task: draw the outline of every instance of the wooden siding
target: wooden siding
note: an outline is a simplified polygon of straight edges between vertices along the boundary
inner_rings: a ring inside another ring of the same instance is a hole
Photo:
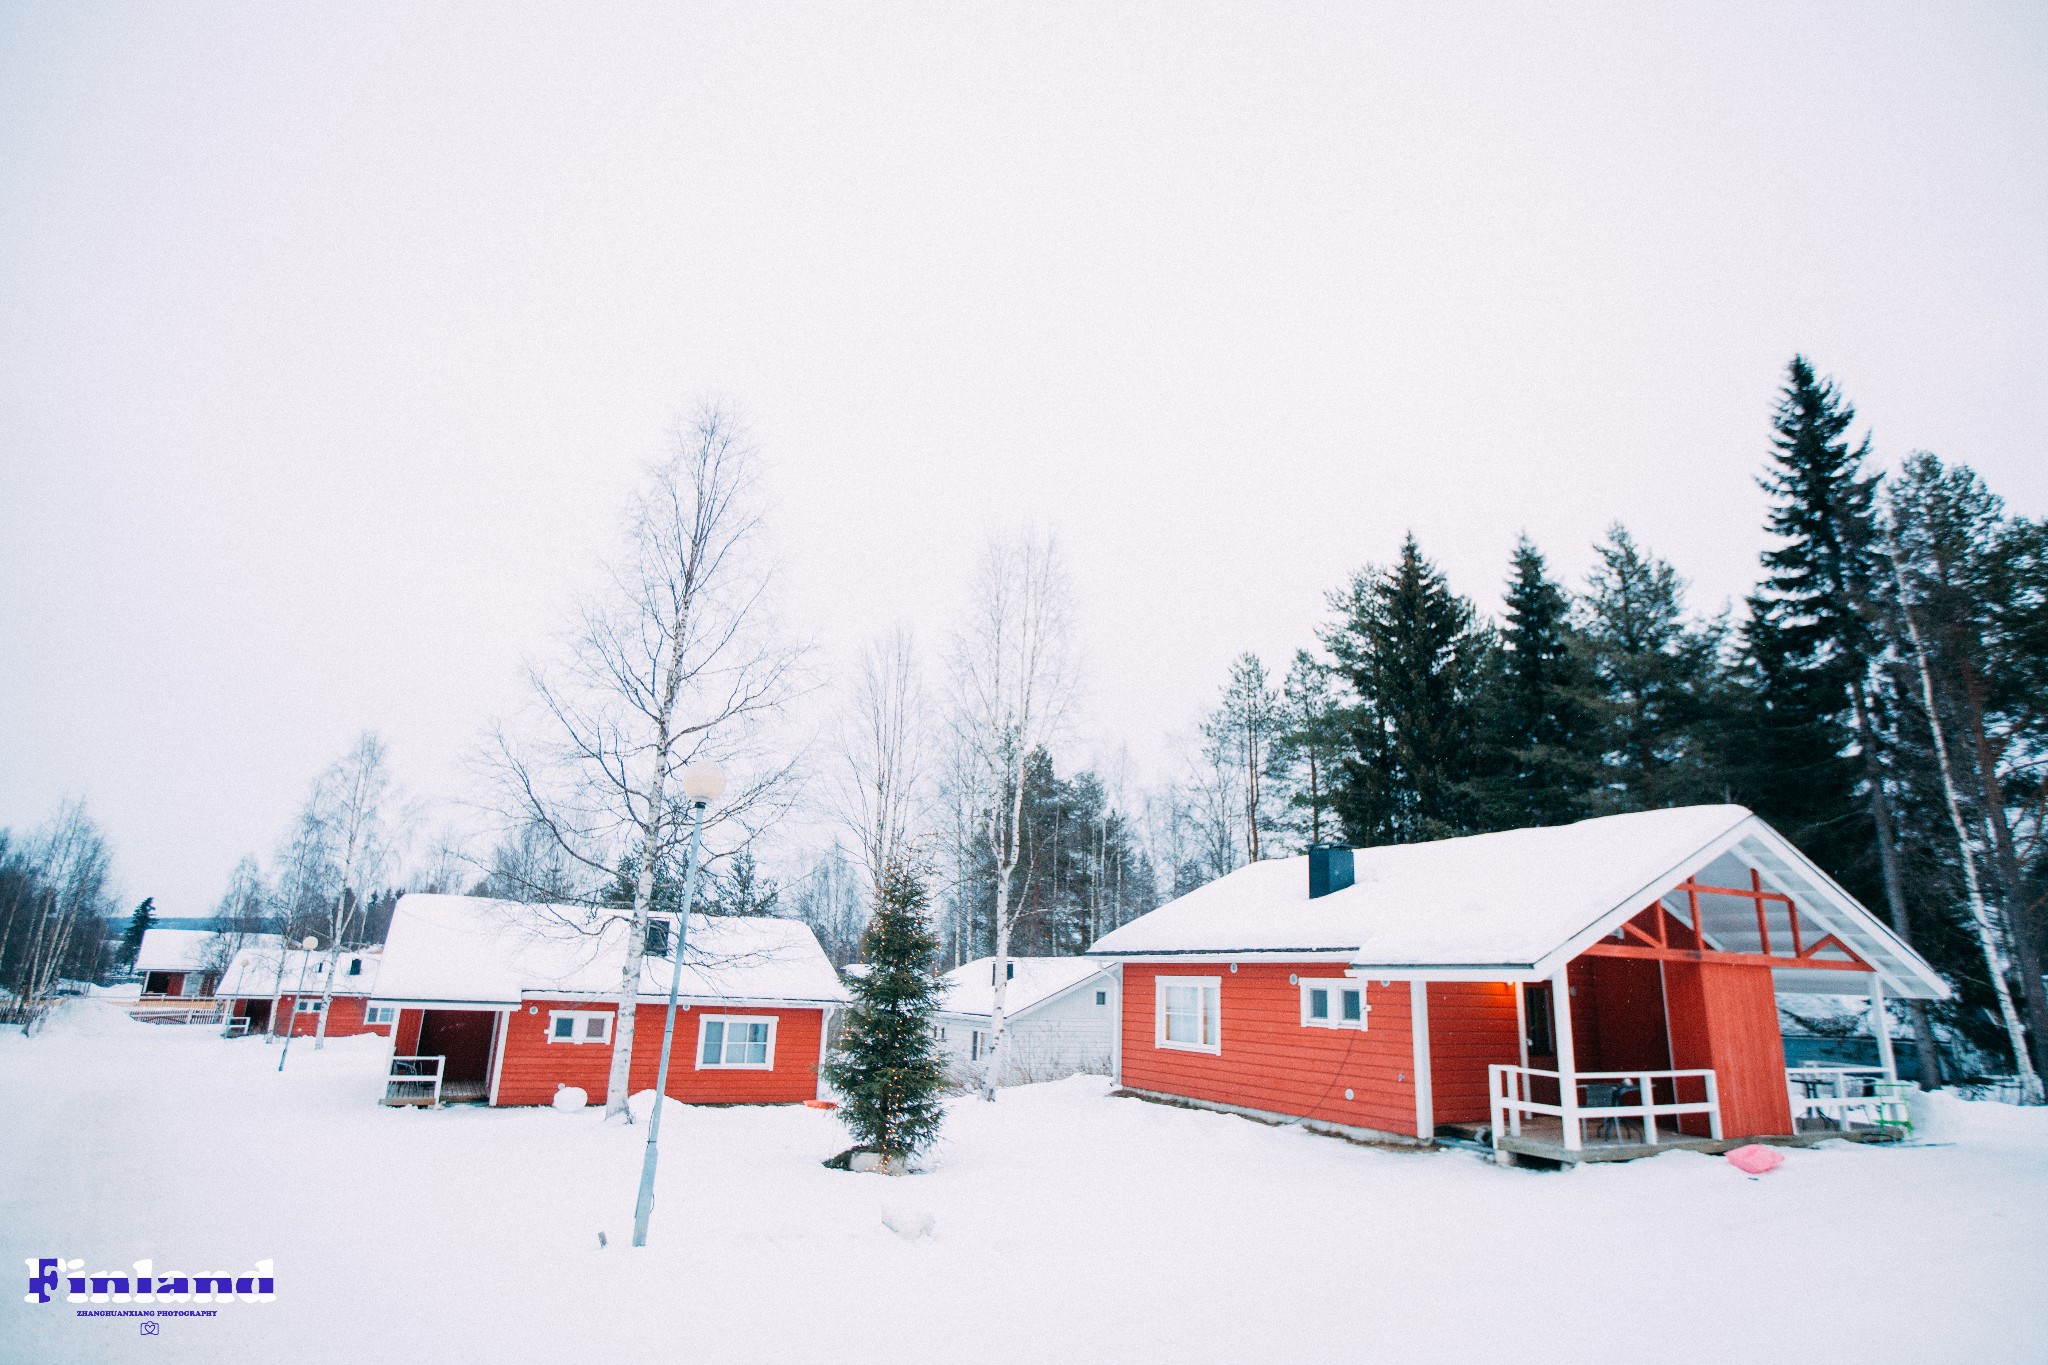
[[[367,999],[359,996],[335,996],[329,1004],[327,1038],[353,1036],[368,1033],[389,1036],[391,1025],[371,1025],[366,1022]],[[292,1020],[291,1030],[294,1037],[314,1037],[318,1031],[318,1014],[296,1014],[296,995],[286,994],[279,998],[272,1014],[273,1019],[284,1017]],[[269,1004],[268,997],[236,998],[231,1007],[231,1014],[245,1013],[251,1004]],[[318,994],[308,991],[305,997],[310,1000],[319,998]]]
[[[1288,977],[1341,978],[1341,967],[1331,963],[1242,963],[1234,974],[1225,961],[1164,964],[1126,963],[1122,996],[1122,1083],[1130,1088],[1407,1135],[1417,1135],[1409,982],[1367,981],[1368,1029],[1361,1031],[1302,1026],[1299,988]],[[1160,976],[1199,976],[1220,978],[1220,1054],[1163,1049],[1156,1045],[1155,983]],[[1512,1041],[1512,1001],[1509,997],[1509,1036]]]
[[[407,1008],[399,1010],[398,1023],[394,1040],[394,1056],[417,1056],[417,1046],[425,1011],[415,1008]]]
[[[816,1098],[823,1010],[699,1006],[678,1012],[667,1094],[689,1103],[796,1103]],[[550,1104],[559,1085],[582,1088],[594,1104],[603,1102],[613,1053],[612,1044],[549,1042],[547,1035],[551,1010],[614,1012],[614,1007],[588,1001],[525,1001],[508,1021],[497,1101],[502,1106]],[[698,1069],[700,1019],[706,1015],[772,1016],[777,1020],[772,1070]],[[655,1088],[666,1007],[643,1005],[638,1009],[629,1086],[634,1093]]]
[[[1434,1118],[1437,1124],[1489,1121],[1488,1067],[1493,1064],[1516,1064],[1521,1059],[1514,986],[1506,983],[1472,982],[1432,982],[1427,985]]]
[[[1569,979],[1573,994],[1572,1011],[1576,1057],[1579,1071],[1662,1070],[1670,1068],[1661,973],[1657,961],[1624,958],[1582,957],[1570,964]]]
[[[1770,969],[1761,966],[1702,963],[1665,963],[1665,983],[1669,998],[1671,1035],[1677,1068],[1712,1067],[1715,1071],[1725,1137],[1737,1137],[1790,1134],[1792,1127],[1774,985]]]

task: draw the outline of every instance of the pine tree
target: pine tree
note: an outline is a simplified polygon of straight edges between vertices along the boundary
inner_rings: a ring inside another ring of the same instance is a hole
[[[1472,604],[1453,593],[1441,572],[1422,556],[1412,533],[1404,542],[1399,561],[1388,570],[1364,569],[1330,602],[1341,618],[1324,632],[1324,642],[1347,675],[1358,698],[1336,803],[1350,839],[1359,846],[1428,840],[1466,833],[1475,825],[1469,783],[1475,775],[1474,696],[1493,646],[1488,633],[1476,625]]]
[[[775,881],[761,874],[751,849],[743,847],[733,855],[731,866],[724,874],[713,879],[704,907],[706,913],[741,916],[773,916],[780,912],[780,891]]]
[[[156,918],[152,898],[146,898],[135,908],[123,937],[121,947],[121,962],[132,967],[136,960],[144,936]]]
[[[1284,723],[1280,701],[1271,687],[1261,659],[1249,651],[1235,659],[1218,708],[1201,727],[1209,748],[1208,759],[1226,779],[1230,798],[1242,827],[1244,862],[1256,862],[1265,856],[1264,840],[1271,831],[1278,808],[1267,790],[1274,748]]]
[[[1644,810],[1716,798],[1700,734],[1720,643],[1719,632],[1692,628],[1686,620],[1682,581],[1670,564],[1639,548],[1624,526],[1616,523],[1596,552],[1601,563],[1588,580],[1583,624],[1605,713],[1601,805],[1609,809]]]
[[[1316,844],[1335,838],[1339,829],[1333,800],[1349,735],[1349,713],[1332,683],[1332,671],[1306,650],[1297,650],[1281,689],[1282,726],[1273,746],[1273,764],[1287,790],[1288,805],[1296,812],[1294,831],[1304,844]]]
[[[940,1099],[944,1071],[933,1024],[941,987],[935,959],[940,945],[927,920],[927,892],[918,877],[900,865],[887,868],[863,943],[863,956],[869,970],[850,984],[854,999],[836,1049],[823,1068],[825,1079],[843,1095],[842,1115],[861,1151],[880,1153],[894,1169],[935,1140],[944,1114]],[[828,1164],[843,1164],[850,1152]]]
[[[1507,590],[1497,669],[1480,695],[1481,773],[1475,787],[1487,829],[1566,823],[1591,813],[1593,792],[1600,780],[1600,728],[1586,644],[1571,622],[1571,602],[1562,587],[1549,577],[1542,553],[1524,536],[1515,547]]]
[[[1883,737],[1876,726],[1871,683],[1879,647],[1873,633],[1886,566],[1879,550],[1874,504],[1878,477],[1864,473],[1870,438],[1851,446],[1848,435],[1856,413],[1831,380],[1820,379],[1803,355],[1792,358],[1774,419],[1773,466],[1759,482],[1772,501],[1767,526],[1777,542],[1761,556],[1767,578],[1751,598],[1742,644],[1750,665],[1745,683],[1749,732],[1728,756],[1737,794],[1866,902],[1882,894],[1894,929],[1910,943],[1915,940],[1905,898]],[[1930,1084],[1937,1063],[1924,1007],[1910,1001],[1923,1084]]]

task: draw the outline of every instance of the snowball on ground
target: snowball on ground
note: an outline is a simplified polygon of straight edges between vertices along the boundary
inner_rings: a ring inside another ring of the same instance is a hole
[[[193,1029],[135,1024],[103,1001],[70,1005],[35,1039],[0,1034],[0,1093],[16,1098],[13,1121],[0,1126],[0,1220],[20,1254],[79,1256],[114,1270],[146,1255],[162,1266],[232,1270],[274,1257],[279,1300],[165,1325],[145,1342],[130,1321],[76,1319],[66,1304],[0,1306],[0,1357],[53,1361],[581,1360],[644,1357],[651,1342],[674,1340],[678,1357],[727,1362],[972,1360],[978,1365],[1168,1359],[1189,1365],[1289,1358],[1563,1362],[1641,1350],[1662,1362],[1911,1360],[1921,1365],[2039,1361],[2048,1326],[2048,1113],[1934,1097],[1926,1114],[1950,1146],[1791,1149],[1783,1166],[1759,1181],[1695,1152],[1554,1174],[1502,1169],[1468,1153],[1398,1154],[1232,1117],[1113,1098],[1099,1077],[1011,1089],[995,1104],[954,1102],[931,1174],[897,1180],[827,1171],[819,1163],[849,1144],[836,1116],[802,1107],[667,1108],[650,1247],[628,1245],[646,1128],[604,1122],[599,1110],[388,1110],[375,1105],[389,1043],[365,1036],[294,1051],[280,1075],[276,1047]]]

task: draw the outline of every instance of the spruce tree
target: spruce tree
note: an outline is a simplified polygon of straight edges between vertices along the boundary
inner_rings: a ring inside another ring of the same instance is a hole
[[[1616,523],[1596,552],[1601,562],[1590,577],[1584,603],[1584,627],[1605,714],[1600,805],[1608,809],[1645,810],[1718,798],[1701,734],[1721,641],[1718,630],[1693,628],[1686,620],[1682,581],[1671,565],[1637,546],[1625,527]]]
[[[1349,736],[1349,712],[1333,685],[1332,671],[1306,650],[1297,650],[1281,689],[1282,726],[1273,748],[1273,766],[1283,779],[1289,805],[1296,813],[1294,830],[1304,844],[1323,843],[1339,833],[1333,798]]]
[[[136,908],[124,933],[121,948],[121,960],[125,964],[132,967],[136,960],[145,934],[156,918],[153,905],[153,898],[145,898]]]
[[[1483,756],[1475,789],[1487,829],[1564,823],[1589,815],[1600,776],[1599,720],[1585,645],[1570,621],[1571,603],[1563,588],[1549,576],[1543,555],[1525,536],[1517,542],[1506,594],[1497,668],[1478,700]]]
[[[1429,840],[1469,832],[1475,825],[1469,782],[1475,776],[1474,695],[1488,662],[1491,637],[1476,625],[1472,604],[1452,592],[1442,573],[1422,556],[1412,534],[1405,539],[1398,563],[1382,571],[1368,567],[1331,600],[1341,618],[1325,631],[1324,641],[1350,680],[1358,700],[1336,803],[1351,842],[1362,846]]]
[[[843,1098],[842,1115],[858,1146],[853,1150],[880,1153],[894,1170],[937,1138],[943,1113],[940,1097],[944,1070],[933,1025],[941,987],[936,961],[939,943],[928,922],[926,890],[917,876],[899,865],[885,871],[862,947],[868,971],[850,984],[854,999],[836,1049],[823,1068],[823,1075]]]

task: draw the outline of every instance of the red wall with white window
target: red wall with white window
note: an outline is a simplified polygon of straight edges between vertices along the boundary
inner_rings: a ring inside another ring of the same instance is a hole
[[[330,1038],[359,1035],[366,1033],[391,1036],[393,1024],[371,1024],[366,1021],[368,999],[358,996],[336,996],[329,1003],[326,1036]],[[318,1012],[296,1012],[296,996],[287,993],[279,999],[272,1012],[273,1020],[290,1017],[293,1037],[309,1037],[318,1034]],[[269,1004],[268,998],[238,998],[231,1003],[230,1017],[247,1014],[252,1004]],[[308,992],[307,1000],[319,1000],[319,995]]]
[[[1130,1088],[1407,1135],[1417,1133],[1414,1061],[1410,1032],[1410,989],[1405,980],[1384,988],[1378,980],[1366,981],[1367,1027],[1364,1031],[1304,1026],[1301,1021],[1301,991],[1288,977],[1330,979],[1333,985],[1352,985],[1335,963],[1241,963],[1233,974],[1228,961],[1166,964],[1128,963],[1124,966],[1122,1084]],[[1180,976],[1220,978],[1220,1054],[1162,1048],[1156,1045],[1156,980]]]
[[[678,1010],[668,1089],[670,1097],[692,1103],[735,1104],[795,1103],[816,1098],[824,1010],[697,1006]],[[594,1104],[603,1102],[613,1051],[611,1043],[559,1042],[548,1039],[552,1011],[596,1012],[612,1017],[614,1006],[584,1001],[528,1000],[510,1015],[496,1100],[503,1106],[550,1104],[559,1085],[582,1088]],[[775,1019],[771,1070],[699,1069],[701,1022],[707,1015]],[[630,1088],[634,1093],[655,1088],[666,1006],[643,1004],[637,1011]]]
[[[1419,1134],[1410,981],[1365,979],[1368,1012],[1365,1031],[1303,1025],[1300,980],[1330,980],[1333,987],[1361,984],[1345,978],[1335,963],[1240,963],[1235,973],[1223,962],[1160,964],[1128,963],[1124,966],[1122,1080],[1125,1087],[1410,1136]],[[1514,989],[1504,984],[1432,982],[1428,984],[1433,1123],[1487,1120],[1487,1065],[1519,1061]],[[1218,977],[1221,1005],[1220,1054],[1162,1048],[1156,1042],[1156,982],[1162,976]]]

